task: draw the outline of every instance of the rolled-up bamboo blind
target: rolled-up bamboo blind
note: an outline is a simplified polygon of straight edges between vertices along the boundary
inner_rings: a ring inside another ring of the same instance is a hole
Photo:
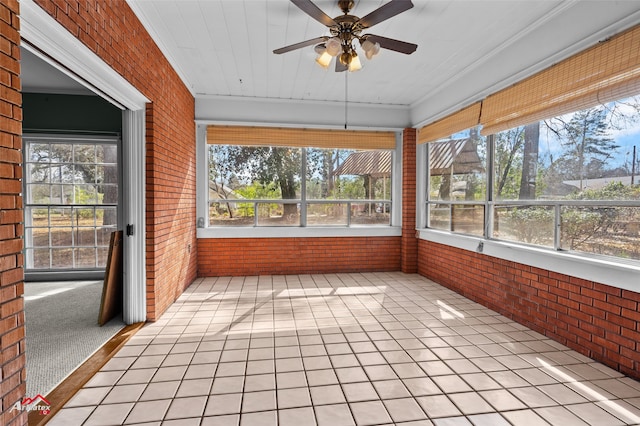
[[[207,129],[207,143],[212,144],[255,146],[284,146],[356,149],[394,149],[396,144],[396,137],[393,131],[371,131],[288,128],[241,126],[227,126],[209,125]]]
[[[479,124],[483,126],[480,134],[488,135],[522,125],[587,108],[596,105],[640,94],[640,26],[636,26],[606,41],[602,42],[510,87],[489,96],[480,103],[475,103],[453,114],[421,128],[419,132],[418,143],[433,141]]]
[[[421,128],[418,135],[417,142],[422,143],[433,141],[451,135],[455,133],[478,125],[480,117],[481,107],[481,103],[477,102],[459,111]]]
[[[485,135],[492,134],[518,126],[587,108],[640,93],[640,25],[613,37],[571,57],[508,88],[487,97],[483,102],[480,122],[483,126],[481,133]]]

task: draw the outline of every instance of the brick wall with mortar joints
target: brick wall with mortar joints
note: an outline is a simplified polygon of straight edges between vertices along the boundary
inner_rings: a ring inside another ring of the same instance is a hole
[[[402,162],[403,166],[402,175],[403,181],[402,198],[402,261],[401,270],[406,273],[413,273],[417,272],[417,254],[416,221],[416,152],[417,130],[412,128],[403,130],[403,148],[402,152],[403,158]]]
[[[2,382],[0,388],[0,425],[21,425],[27,422],[26,412],[10,411],[14,404],[21,401],[26,391],[24,305],[22,297],[24,290],[23,275],[23,246],[22,175],[22,107],[20,74],[19,27],[19,5],[17,0],[8,0],[0,3],[0,378]]]
[[[355,272],[392,271],[400,270],[401,244],[399,237],[354,237],[324,238],[315,237],[311,238],[252,238],[198,239],[199,263],[198,276],[234,276],[276,274],[303,274]]]
[[[148,320],[156,320],[193,280],[197,270],[195,168],[195,100],[125,1],[35,0],[41,7],[148,98],[146,132],[146,243]]]

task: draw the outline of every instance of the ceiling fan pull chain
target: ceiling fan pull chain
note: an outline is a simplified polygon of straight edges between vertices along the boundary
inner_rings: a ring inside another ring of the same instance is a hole
[[[345,77],[345,116],[344,129],[347,130],[348,122],[348,73],[344,73]]]

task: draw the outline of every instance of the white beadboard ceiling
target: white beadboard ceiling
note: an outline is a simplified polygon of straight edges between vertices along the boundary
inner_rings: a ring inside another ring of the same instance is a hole
[[[361,55],[364,68],[356,73],[335,73],[332,66],[324,70],[316,64],[313,46],[279,55],[272,54],[273,49],[328,34],[327,28],[310,17],[288,0],[126,0],[197,100],[196,117],[200,119],[238,121],[267,122],[274,104],[288,112],[312,105],[317,110],[337,109],[347,95],[348,103],[382,111],[406,111],[406,119],[399,126],[425,124],[486,96],[558,61],[640,22],[640,0],[413,0],[414,7],[365,31],[371,33],[418,44],[418,50],[410,55],[382,49],[381,54],[369,61]],[[356,0],[351,14],[362,17],[390,0]],[[315,4],[331,17],[342,14],[335,0],[314,0]],[[214,107],[198,109],[199,103]],[[345,94],[345,75],[348,80],[348,90]]]
[[[418,44],[417,51],[409,55],[386,50],[369,62],[363,57],[364,69],[348,75],[348,101],[354,103],[407,107],[411,114],[411,124],[416,125],[455,110],[603,39],[640,22],[640,2],[632,0],[414,0],[413,8],[368,29],[365,33],[373,33]],[[127,0],[182,77],[196,98],[211,98],[247,101],[247,108],[255,99],[286,101],[303,104],[307,102],[345,102],[345,74],[323,69],[316,64],[313,46],[280,55],[272,54],[273,49],[328,34],[326,27],[308,16],[288,0]],[[351,14],[362,17],[389,0],[356,0]],[[332,18],[341,14],[336,0],[316,0],[315,4]]]

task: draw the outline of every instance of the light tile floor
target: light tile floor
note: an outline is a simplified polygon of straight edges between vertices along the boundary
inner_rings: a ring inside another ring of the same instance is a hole
[[[553,341],[420,276],[397,273],[204,278],[196,280],[157,322],[146,325],[50,421],[49,426],[142,424],[147,425],[337,426],[342,425],[467,425],[484,426],[521,425],[611,425],[640,424],[640,384]]]

